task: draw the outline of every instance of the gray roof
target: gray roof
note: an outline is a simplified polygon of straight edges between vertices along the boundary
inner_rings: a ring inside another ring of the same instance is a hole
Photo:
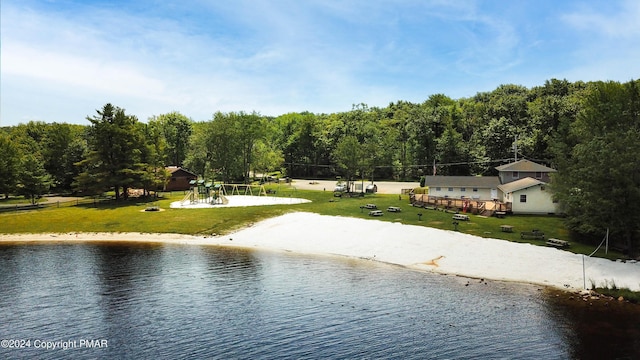
[[[529,177],[521,179],[505,184],[499,185],[498,187],[502,192],[507,193],[511,193],[531,187],[539,185],[547,184],[539,180]]]
[[[499,178],[494,176],[425,176],[425,186],[434,187],[458,187],[481,188],[486,188],[493,189],[497,188],[500,183]]]
[[[183,168],[175,166],[168,166],[164,168],[172,174],[176,173],[181,171],[191,176],[197,177],[197,175]]]
[[[524,159],[518,161],[496,167],[497,171],[508,171],[531,172],[545,172],[547,173],[552,172],[556,172],[556,170],[534,162]]]

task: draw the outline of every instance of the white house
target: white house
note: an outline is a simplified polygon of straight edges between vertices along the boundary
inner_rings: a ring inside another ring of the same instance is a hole
[[[488,201],[498,199],[498,185],[500,185],[498,177],[492,176],[425,176],[425,186],[429,186],[428,195],[443,198],[481,200]]]
[[[530,177],[528,177],[497,186],[503,203],[511,203],[511,211],[515,214],[553,214],[557,212],[557,205],[552,198],[552,194],[549,190],[547,183],[541,181]]]
[[[429,197],[455,199],[465,199],[481,201],[497,201],[496,204],[501,203],[506,204],[506,209],[516,214],[547,214],[558,213],[558,204],[553,201],[553,195],[548,186],[550,179],[550,174],[557,170],[524,159],[496,167],[499,172],[499,176],[425,176],[425,185],[429,188],[428,193]]]

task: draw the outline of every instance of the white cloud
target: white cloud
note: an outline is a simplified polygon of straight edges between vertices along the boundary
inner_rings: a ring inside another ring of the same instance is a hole
[[[567,53],[571,66],[564,70],[561,75],[573,81],[581,80],[585,81],[606,80],[625,82],[640,74],[640,64],[636,59],[640,58],[640,2],[633,0],[626,1],[611,2],[597,8],[590,7],[588,3],[580,4],[578,8],[560,17],[569,27],[575,37],[575,42]]]
[[[577,29],[594,34],[602,35],[615,38],[637,38],[640,34],[640,3],[636,0],[627,0],[619,2],[607,2],[607,6],[604,10],[602,6],[596,8],[590,7],[588,2],[584,4],[577,10],[562,17],[566,22]]]
[[[9,75],[26,77],[44,81],[56,82],[62,86],[72,86],[78,89],[85,89],[107,93],[118,93],[122,95],[150,98],[163,99],[162,94],[165,85],[159,80],[147,76],[134,65],[112,59],[104,63],[98,58],[87,58],[55,52],[38,50],[21,44],[5,44],[3,50],[10,54],[3,59],[3,72]]]

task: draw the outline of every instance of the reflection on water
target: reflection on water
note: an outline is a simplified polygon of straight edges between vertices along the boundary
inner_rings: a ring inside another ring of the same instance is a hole
[[[572,356],[577,359],[635,359],[640,358],[640,306],[628,303],[621,303],[616,300],[591,300],[558,291],[549,291],[548,302],[548,308],[553,317],[557,319],[558,323],[566,329],[566,340],[571,346]]]
[[[592,311],[567,304],[537,287],[429,274],[372,262],[198,246],[122,244],[24,245],[0,246],[0,309],[3,315],[0,325],[0,338],[57,341],[88,339],[107,339],[109,347],[97,349],[79,348],[63,350],[0,348],[0,356],[38,358],[150,358],[387,358],[410,359],[440,358],[594,358],[594,345],[610,355],[614,346],[618,357],[638,354],[638,315],[594,317]]]

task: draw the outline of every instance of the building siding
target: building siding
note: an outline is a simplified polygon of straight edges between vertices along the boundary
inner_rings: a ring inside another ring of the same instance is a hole
[[[514,172],[510,171],[503,171],[499,173],[500,183],[505,184],[522,179],[529,177],[539,180],[546,183],[550,183],[550,178],[549,173],[543,172],[544,173],[536,172],[531,172],[517,171],[517,177],[514,177]]]
[[[471,188],[465,187],[463,192],[462,187],[435,187],[429,186],[429,195],[439,197],[445,197],[461,199],[462,197],[471,199],[476,200],[492,200],[491,195],[491,189],[477,188],[477,191],[475,191]]]
[[[557,204],[553,202],[551,192],[541,185],[537,185],[528,188],[515,191],[512,193],[503,193],[503,202],[512,202],[512,210],[514,214],[542,214],[557,213]],[[521,202],[521,195],[526,195],[526,202]]]
[[[180,191],[189,190],[190,186],[189,181],[198,179],[196,175],[182,169],[171,169],[173,171],[169,180],[165,187],[165,191]]]

